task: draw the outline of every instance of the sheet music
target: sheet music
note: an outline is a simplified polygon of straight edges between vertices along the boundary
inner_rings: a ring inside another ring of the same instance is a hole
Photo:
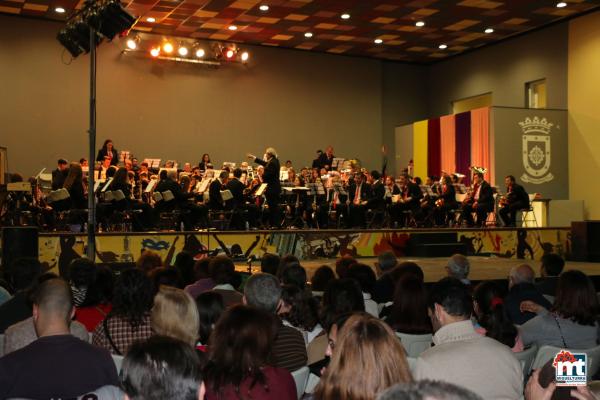
[[[155,179],[151,179],[153,180],[150,180],[145,190],[144,189],[144,193],[151,193],[154,189],[157,184],[158,181]]]
[[[101,192],[105,192],[108,188],[112,182],[113,180],[113,178],[110,178],[106,183],[104,187],[102,188]]]
[[[264,193],[268,185],[267,183],[262,183],[257,190],[255,194],[257,196],[262,196]]]
[[[223,201],[227,201],[233,199],[233,196],[230,190],[224,190],[220,192]]]

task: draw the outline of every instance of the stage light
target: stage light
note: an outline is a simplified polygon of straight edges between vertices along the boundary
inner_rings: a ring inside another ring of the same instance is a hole
[[[443,50],[447,48],[448,46],[445,44],[441,44],[438,46],[440,47],[438,48]]]
[[[162,45],[162,49],[165,53],[169,54],[173,52],[174,48],[171,42],[166,42]]]
[[[248,61],[249,57],[249,53],[245,51],[241,54],[241,60],[244,62]]]
[[[351,17],[350,14],[346,13],[343,14],[342,13],[340,17],[345,20],[351,19],[349,18]]]
[[[195,54],[196,58],[200,58],[204,57],[205,53],[205,50],[201,48],[200,48],[196,50]]]
[[[378,38],[374,40],[374,43],[377,44],[382,44],[383,42],[383,40],[379,38]]]
[[[487,34],[490,34],[494,32],[494,29],[492,28],[488,28],[483,31]]]
[[[131,50],[135,50],[137,47],[137,42],[133,39],[128,39],[126,43],[127,48]]]
[[[160,54],[160,49],[159,47],[155,47],[150,50],[150,53],[152,57],[158,57]]]
[[[147,22],[152,23],[156,22],[156,19],[153,17],[147,17],[146,20]]]
[[[307,32],[303,35],[307,38],[309,38],[313,37],[313,33],[309,32]]]
[[[269,6],[267,5],[262,5],[258,8],[262,11],[265,12],[269,10]]]
[[[233,50],[232,49],[228,49],[225,54],[228,59],[229,59],[233,58],[234,54],[235,54]]]
[[[238,28],[238,27],[234,25],[231,25],[227,28],[232,31],[236,31]]]
[[[66,10],[62,7],[56,7],[55,10],[55,12],[61,14],[66,12]]]
[[[187,47],[183,46],[180,46],[178,50],[178,54],[183,57],[187,56],[189,52]]]
[[[556,4],[556,7],[559,8],[563,8],[567,6],[567,3],[565,2],[560,2]]]
[[[415,26],[420,27],[421,27],[425,26],[425,22],[421,21],[417,21],[415,24]]]

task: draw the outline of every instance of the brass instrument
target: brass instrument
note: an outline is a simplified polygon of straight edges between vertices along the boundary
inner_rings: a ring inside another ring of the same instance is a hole
[[[445,204],[445,200],[442,198],[438,198],[435,202],[435,206],[438,208],[440,208],[444,206]]]

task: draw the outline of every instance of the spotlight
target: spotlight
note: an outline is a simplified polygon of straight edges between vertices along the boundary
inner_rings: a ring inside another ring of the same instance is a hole
[[[377,44],[382,44],[383,42],[383,40],[379,38],[378,38],[374,40],[374,43]]]
[[[238,27],[234,25],[231,25],[227,28],[232,31],[236,31],[238,28]]]
[[[156,19],[153,17],[147,17],[146,20],[147,22],[152,23],[156,22]]]
[[[415,26],[420,27],[421,27],[425,26],[425,22],[421,21],[419,21],[415,23]]]
[[[171,42],[166,42],[162,45],[162,49],[165,53],[169,54],[173,52],[174,48]]]
[[[180,46],[178,50],[178,54],[183,57],[187,56],[189,52],[188,48],[184,46]]]
[[[443,50],[447,48],[448,46],[445,44],[440,44],[438,47]]]
[[[262,11],[265,12],[269,10],[269,6],[267,5],[262,5],[258,8]]]
[[[559,8],[563,8],[567,6],[567,3],[565,2],[560,2],[556,4],[556,7]]]
[[[150,50],[150,53],[152,57],[158,57],[160,54],[160,49],[159,47],[155,47]]]
[[[135,50],[137,48],[137,44],[135,40],[133,39],[128,39],[126,43],[128,49],[129,48],[131,50]]]
[[[345,20],[351,19],[349,18],[351,17],[350,14],[346,13],[342,14],[341,13],[341,18]]]
[[[200,58],[204,57],[205,53],[205,50],[201,48],[200,48],[196,50],[195,55],[198,58]]]
[[[313,33],[309,32],[307,32],[303,35],[307,38],[309,38],[313,37]]]
[[[248,61],[249,57],[249,53],[245,51],[241,54],[241,60],[244,62]]]
[[[66,12],[65,8],[61,7],[56,7],[55,10],[55,12],[61,14]]]
[[[494,29],[492,28],[488,28],[483,31],[487,34],[490,34],[494,32]]]
[[[235,54],[233,50],[232,49],[228,49],[225,54],[227,56],[225,57],[229,59],[233,58],[234,54]]]

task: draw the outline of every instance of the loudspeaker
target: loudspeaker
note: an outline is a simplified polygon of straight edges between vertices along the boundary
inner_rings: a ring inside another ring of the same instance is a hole
[[[600,262],[600,246],[597,245],[600,243],[600,221],[577,221],[571,223],[571,261],[577,261]]]
[[[2,241],[2,265],[4,269],[11,265],[14,260],[23,257],[31,257],[38,258],[38,227],[5,227],[1,229]]]

